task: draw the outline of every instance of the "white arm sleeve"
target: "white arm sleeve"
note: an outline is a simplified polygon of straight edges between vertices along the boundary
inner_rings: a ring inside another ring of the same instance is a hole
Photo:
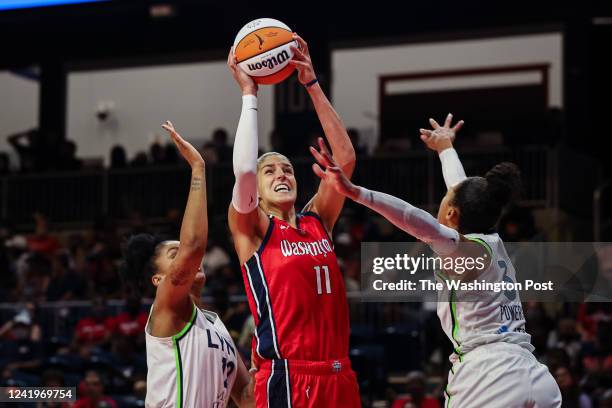
[[[441,255],[448,255],[456,250],[460,239],[459,233],[455,230],[442,225],[430,214],[425,211],[415,207],[404,201],[393,196],[359,187],[359,195],[355,201],[366,206],[382,215],[389,221],[399,228],[418,239],[428,244],[437,253]]]
[[[463,167],[456,151],[454,148],[448,148],[439,153],[439,157],[441,162],[443,175],[447,189],[455,186],[467,178]]]
[[[233,169],[236,180],[234,185],[232,199],[232,204],[239,213],[246,214],[251,212],[258,206],[257,183],[256,175],[257,171],[258,141],[257,120],[257,97],[253,95],[244,95],[242,98],[242,108],[234,142],[233,153]]]

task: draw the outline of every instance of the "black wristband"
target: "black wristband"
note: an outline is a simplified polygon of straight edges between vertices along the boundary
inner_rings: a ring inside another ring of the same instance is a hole
[[[307,88],[311,88],[310,87],[318,82],[318,79],[316,78],[312,80],[305,84],[306,89]]]

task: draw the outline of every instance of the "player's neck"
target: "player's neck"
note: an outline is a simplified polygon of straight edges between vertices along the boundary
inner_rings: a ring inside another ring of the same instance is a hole
[[[295,228],[297,227],[295,207],[292,206],[285,209],[281,208],[268,208],[267,211],[268,214],[273,216],[278,219],[282,220],[288,223]]]

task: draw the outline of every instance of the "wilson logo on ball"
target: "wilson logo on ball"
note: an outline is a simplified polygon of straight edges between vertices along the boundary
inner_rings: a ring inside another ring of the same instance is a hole
[[[234,41],[234,53],[238,66],[245,71],[259,84],[276,84],[288,77],[295,70],[295,66],[289,63],[293,55],[292,47],[298,47],[297,43],[293,37],[293,33],[287,25],[277,20],[268,18],[262,18],[251,22],[244,26],[238,33]]]
[[[276,66],[282,64],[286,61],[290,59],[289,53],[285,49],[275,56],[268,58],[256,63],[247,63],[247,68],[248,66],[249,71],[255,71],[264,68],[272,69]]]

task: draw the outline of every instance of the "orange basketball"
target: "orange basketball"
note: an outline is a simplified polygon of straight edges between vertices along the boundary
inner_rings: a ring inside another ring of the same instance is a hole
[[[234,52],[239,66],[243,69],[259,84],[276,84],[287,78],[296,68],[288,62],[293,56],[290,46],[298,47],[297,43],[293,38],[291,29],[280,21],[268,18],[263,18],[249,22],[239,32],[234,41]]]

